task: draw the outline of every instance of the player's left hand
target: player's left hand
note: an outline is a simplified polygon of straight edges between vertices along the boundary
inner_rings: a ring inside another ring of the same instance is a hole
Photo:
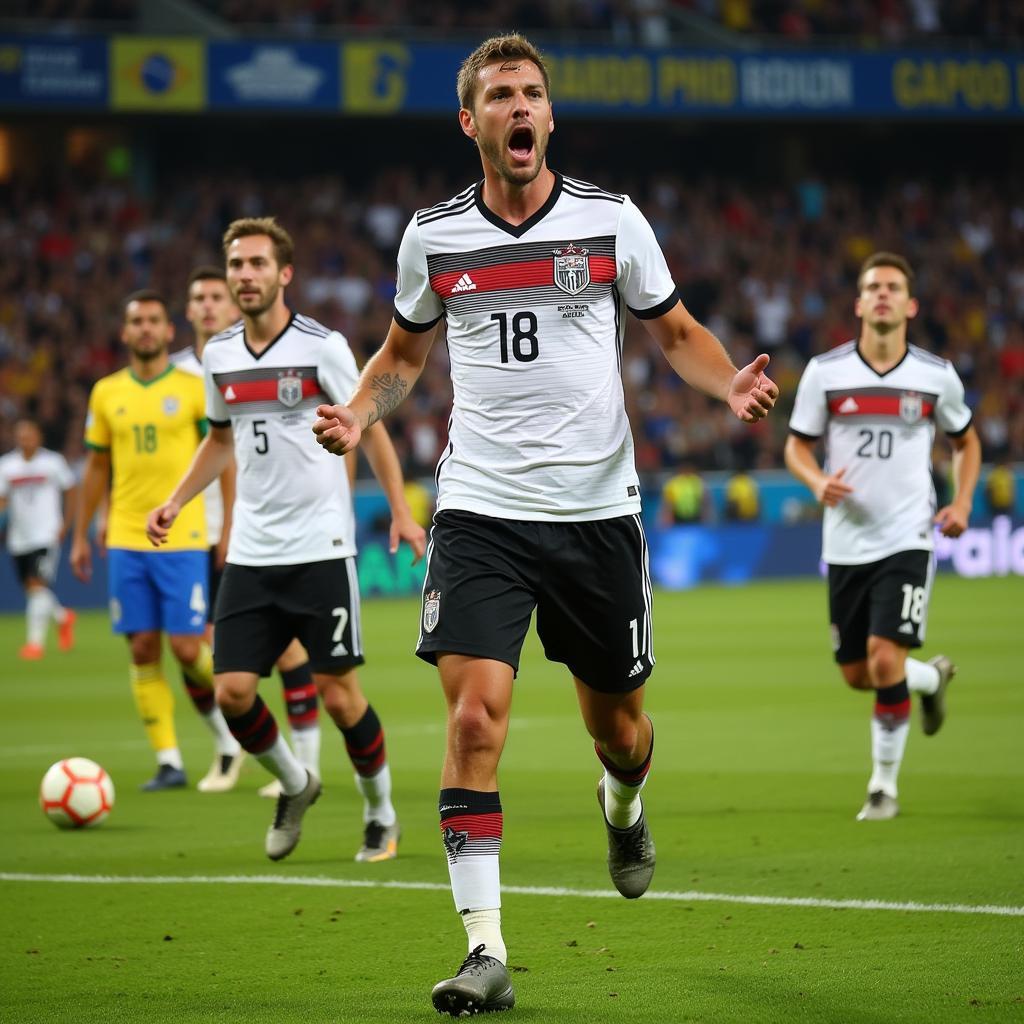
[[[946,537],[955,538],[961,536],[967,528],[969,516],[969,512],[956,504],[951,504],[940,509],[934,518],[934,522],[939,528],[941,533]]]
[[[732,380],[727,398],[728,405],[742,422],[752,423],[764,418],[773,407],[779,395],[779,390],[776,384],[763,373],[771,358],[763,352],[752,362],[738,371]]]
[[[146,535],[155,548],[167,543],[169,531],[180,512],[180,506],[175,502],[169,500],[149,513],[146,523]]]
[[[416,522],[409,509],[394,511],[391,524],[389,538],[389,549],[391,554],[396,554],[401,540],[407,541],[414,553],[413,565],[417,563],[423,556],[426,548],[426,530]]]

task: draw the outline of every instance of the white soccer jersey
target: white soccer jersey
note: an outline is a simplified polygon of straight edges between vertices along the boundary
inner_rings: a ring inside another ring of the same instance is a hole
[[[215,480],[203,491],[208,542],[211,547],[216,546],[221,539],[224,521],[224,510],[223,497],[219,480]],[[183,371],[198,377],[203,377],[203,366],[196,354],[194,345],[171,354],[170,361]]]
[[[19,555],[57,545],[63,523],[63,493],[76,484],[74,476],[63,455],[41,447],[27,460],[17,448],[0,458],[0,497],[7,498],[7,547],[12,554]]]
[[[865,564],[904,550],[933,549],[932,518],[937,508],[930,469],[935,425],[954,437],[967,431],[973,417],[965,401],[963,384],[950,363],[911,344],[900,364],[881,374],[864,361],[854,340],[810,361],[800,381],[789,427],[793,433],[810,441],[826,435],[828,474],[846,468],[844,480],[854,491],[834,508],[824,508],[822,560],[834,564]]]
[[[248,347],[242,322],[208,341],[203,360],[208,418],[212,426],[232,426],[237,467],[236,497],[227,560],[232,563],[251,566],[300,564],[352,556],[356,553],[354,522],[346,462],[317,445],[311,431],[314,410],[319,403],[344,403],[353,393],[358,375],[355,361],[344,336],[296,313],[282,333],[258,355]]]
[[[437,468],[438,509],[460,509],[495,517],[529,520],[595,520],[636,513],[640,509],[639,486],[621,382],[621,353],[627,308],[640,318],[660,317],[678,302],[678,294],[652,229],[630,199],[557,174],[552,194],[541,209],[520,226],[509,225],[484,205],[481,182],[444,203],[417,213],[407,228],[400,247],[395,319],[405,329],[423,332],[445,317],[454,396],[448,443]]]

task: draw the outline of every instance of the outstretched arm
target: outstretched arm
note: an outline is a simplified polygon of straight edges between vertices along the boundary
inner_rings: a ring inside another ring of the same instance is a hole
[[[741,370],[736,369],[718,339],[689,313],[680,301],[662,316],[644,322],[646,328],[659,344],[666,358],[679,377],[700,391],[726,402],[738,418],[745,422],[754,422],[765,417],[774,405],[779,393],[778,387],[763,373],[769,361],[768,355],[762,354]]]
[[[436,333],[436,327],[421,333],[410,332],[392,320],[387,337],[381,348],[367,363],[361,375],[355,392],[349,401],[342,405],[321,405],[316,409],[317,417],[312,428],[318,442],[332,454],[342,455],[356,447],[365,429],[385,417],[404,400],[421,373]]]
[[[99,504],[106,494],[109,483],[111,462],[109,450],[89,449],[80,489],[80,499],[73,524],[70,563],[75,576],[84,582],[90,580],[92,569],[92,557],[88,534],[89,526]]]
[[[966,530],[973,502],[973,496],[980,475],[981,457],[981,443],[973,424],[962,436],[950,438],[954,448],[952,463],[955,493],[951,503],[939,510],[935,517],[935,522],[944,536],[958,537]]]
[[[400,540],[406,540],[414,551],[414,565],[424,554],[426,546],[426,532],[415,520],[405,497],[404,478],[396,451],[383,423],[378,421],[366,428],[362,435],[364,452],[387,497],[392,515],[389,540],[389,549],[392,554],[397,552]]]
[[[787,439],[784,451],[785,463],[790,472],[810,489],[818,502],[829,507],[834,507],[847,496],[853,492],[853,488],[844,482],[845,467],[832,474],[826,474],[820,466],[814,452],[815,442],[791,433]]]
[[[191,465],[166,502],[151,512],[147,518],[146,533],[151,543],[156,547],[166,543],[169,530],[184,505],[202,491],[228,467],[233,457],[233,435],[230,427],[213,426],[196,451]]]

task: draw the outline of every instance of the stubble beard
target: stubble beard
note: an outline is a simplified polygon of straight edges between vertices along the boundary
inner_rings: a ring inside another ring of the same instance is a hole
[[[535,134],[534,147],[535,158],[533,168],[513,168],[508,165],[503,146],[478,137],[478,145],[484,156],[506,183],[519,187],[525,187],[534,181],[542,169],[546,152],[546,144],[541,146]]]

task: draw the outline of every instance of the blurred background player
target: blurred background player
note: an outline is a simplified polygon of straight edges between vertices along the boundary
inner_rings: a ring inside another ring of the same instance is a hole
[[[909,731],[910,692],[920,694],[922,731],[931,736],[944,724],[946,689],[956,667],[942,654],[923,662],[908,656],[910,650],[923,645],[934,570],[933,522],[948,537],[959,537],[966,528],[980,469],[981,448],[961,381],[951,363],[907,342],[907,324],[918,312],[912,268],[903,257],[882,251],[869,257],[861,267],[855,311],[861,319],[860,337],[810,361],[800,381],[785,449],[786,465],[824,507],[822,558],[828,565],[830,617],[835,658],[845,681],[851,688],[874,691],[875,701],[871,726],[873,769],[858,820],[888,820],[898,815],[898,775]],[[931,455],[936,425],[947,433],[953,448],[954,495],[937,513],[931,473]],[[828,451],[825,469],[816,461],[815,446],[824,435]]]
[[[202,355],[208,340],[239,320],[241,315],[228,289],[224,269],[211,265],[197,267],[189,276],[185,316],[193,330],[193,344],[170,354],[171,363],[202,379]],[[316,690],[307,654],[296,638],[277,661],[295,753],[299,761],[315,775],[320,775],[320,732]],[[206,636],[212,647],[214,613],[219,585],[226,560],[235,490],[235,464],[233,458],[218,478],[203,491],[209,548],[209,596]],[[240,761],[221,773],[212,773],[198,785],[200,790],[211,792],[232,788],[237,778]],[[183,673],[186,690],[200,714],[206,715],[215,703],[213,690],[191,684],[187,674]],[[261,796],[277,799],[281,793],[279,781],[275,779],[258,790]]]
[[[355,361],[342,335],[288,309],[283,294],[293,275],[294,247],[290,236],[272,217],[235,220],[224,234],[228,284],[243,320],[208,343],[203,362],[210,433],[168,500],[149,515],[148,532],[154,544],[164,544],[190,499],[215,479],[234,455],[237,466],[237,488],[228,555],[215,621],[217,699],[235,736],[281,783],[282,792],[266,840],[266,854],[275,861],[288,855],[300,840],[302,817],[322,791],[319,777],[297,761],[257,691],[259,680],[297,635],[307,652],[324,706],[342,733],[363,799],[363,842],[355,859],[376,862],[396,856],[399,835],[381,722],[360,688],[356,668],[363,663],[360,607],[355,558],[355,527],[347,465],[331,458],[310,439],[310,413],[326,395],[348,396],[358,379]],[[391,550],[405,538],[419,558],[425,546],[425,532],[414,520],[404,498],[402,471],[384,428],[374,432],[367,453],[392,509]]]
[[[73,473],[62,455],[42,446],[42,434],[37,423],[29,419],[20,419],[14,426],[15,449],[0,457],[0,523],[5,523],[7,545],[26,595],[26,640],[18,655],[26,661],[43,658],[48,624],[51,619],[58,625],[58,648],[63,651],[71,650],[74,643],[75,612],[61,605],[51,587],[55,581],[66,524],[71,520],[77,489]]]
[[[145,535],[146,512],[166,489],[168,481],[185,470],[206,428],[201,381],[169,364],[168,348],[174,332],[164,299],[155,290],[135,292],[125,301],[121,337],[128,351],[129,366],[96,382],[90,397],[85,439],[88,449],[79,508],[74,523],[71,563],[76,576],[85,581],[91,576],[92,560],[88,531],[94,513],[112,483],[106,531],[110,608],[114,632],[125,635],[129,645],[133,695],[158,765],[157,774],[141,788],[151,791],[182,787],[187,783],[173,719],[174,698],[161,666],[162,633],[166,633],[172,653],[194,687],[212,691],[212,657],[204,638],[208,593],[205,520],[202,502],[191,504],[170,538],[168,550],[154,552]],[[208,777],[237,774],[238,744],[231,735],[219,709],[214,704],[202,717],[214,736],[216,753]]]

